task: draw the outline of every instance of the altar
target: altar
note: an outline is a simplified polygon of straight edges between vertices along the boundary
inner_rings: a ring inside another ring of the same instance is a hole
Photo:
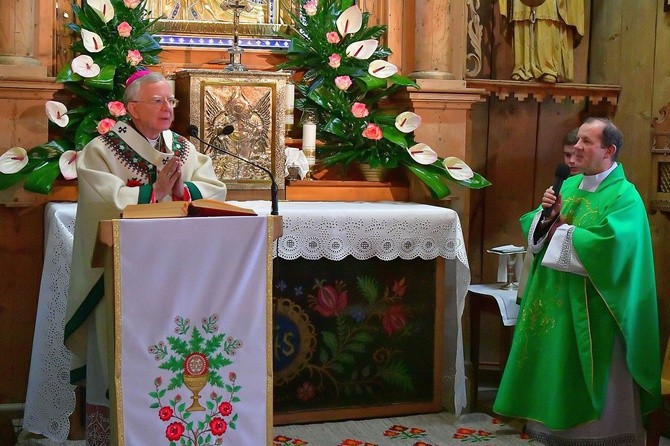
[[[442,408],[459,413],[466,405],[466,396],[461,321],[470,275],[460,222],[454,210],[414,203],[386,202],[281,202],[279,211],[283,219],[283,236],[273,243],[273,335],[274,413],[275,424],[438,411]],[[24,429],[56,439],[65,439],[69,428],[68,416],[75,404],[69,377],[69,354],[62,344],[65,305],[76,203],[49,203],[45,216],[45,256],[24,418]],[[230,203],[253,209],[260,215],[270,214],[269,201],[247,201]]]

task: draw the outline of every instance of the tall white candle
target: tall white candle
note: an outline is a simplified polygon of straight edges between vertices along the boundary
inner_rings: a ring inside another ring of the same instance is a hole
[[[286,84],[285,93],[286,97],[285,104],[286,102],[285,121],[285,125],[289,131],[294,123],[294,107],[295,89],[295,85],[290,82]]]
[[[303,123],[302,145],[302,149],[306,158],[310,167],[315,165],[315,156],[316,134],[316,124],[312,123]]]

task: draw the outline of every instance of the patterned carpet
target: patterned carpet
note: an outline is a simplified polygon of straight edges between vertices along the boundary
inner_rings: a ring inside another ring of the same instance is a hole
[[[315,424],[279,426],[274,427],[272,446],[388,446],[434,446],[461,445],[471,443],[477,443],[488,446],[507,445],[524,445],[534,442],[520,433],[517,426],[510,426],[497,419],[482,413],[469,413],[457,417],[453,414],[443,413],[376,419]]]

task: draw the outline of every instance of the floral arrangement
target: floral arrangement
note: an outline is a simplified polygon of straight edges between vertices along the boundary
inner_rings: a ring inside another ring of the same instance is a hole
[[[415,142],[413,133],[421,123],[420,116],[410,111],[396,114],[379,106],[380,102],[401,88],[417,87],[416,83],[407,77],[400,75],[396,66],[385,60],[391,53],[390,49],[380,45],[379,40],[386,30],[385,26],[368,26],[369,13],[362,13],[352,0],[301,0],[299,15],[293,15],[294,27],[286,61],[277,68],[305,71],[296,87],[301,96],[295,103],[299,110],[315,109],[318,118],[317,137],[322,144],[317,147],[317,156],[324,165],[360,163],[389,168],[404,166],[426,185],[434,198],[441,198],[451,194],[446,181],[452,181],[469,188],[482,188],[491,185],[484,177],[474,172],[462,161],[453,157],[442,159],[428,145]]]
[[[126,111],[122,101],[126,80],[135,72],[144,69],[144,65],[156,65],[161,48],[152,35],[151,28],[157,19],[149,19],[145,9],[147,0],[87,0],[82,7],[72,3],[73,12],[78,22],[69,23],[69,28],[81,38],[71,46],[76,57],[57,74],[56,81],[64,84],[67,89],[74,93],[76,107],[69,109],[62,102],[48,101],[45,107],[49,120],[62,129],[58,138],[27,151],[21,147],[13,147],[0,156],[0,187],[1,191],[23,180],[25,190],[46,194],[50,191],[56,178],[61,174],[66,179],[76,178],[76,168],[75,164],[77,153],[93,138],[110,130],[118,120],[127,120]]]

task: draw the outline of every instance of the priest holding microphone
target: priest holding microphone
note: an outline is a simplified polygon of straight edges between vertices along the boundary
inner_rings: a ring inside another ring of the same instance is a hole
[[[566,179],[544,192],[540,207],[521,217],[521,224],[534,257],[524,292],[511,350],[493,409],[503,416],[527,419],[526,432],[537,441],[550,445],[644,444],[645,435],[641,417],[660,405],[660,358],[658,314],[651,238],[645,206],[634,185],[627,180],[622,165],[617,162],[623,140],[621,132],[609,119],[589,117],[579,129],[574,151],[580,173]]]
[[[104,281],[113,279],[103,277],[103,268],[91,268],[91,261],[96,240],[98,221],[118,218],[127,205],[168,201],[187,201],[203,198],[225,200],[226,187],[216,176],[209,157],[197,151],[187,139],[169,130],[174,118],[174,109],[177,105],[171,86],[161,74],[148,71],[138,71],[127,80],[123,106],[132,119],[130,123],[119,121],[108,131],[91,141],[78,155],[77,164],[79,193],[65,329],[65,344],[73,354],[71,380],[73,384],[84,385],[86,389],[86,436],[88,445],[109,444],[109,390],[107,332],[112,319],[106,301]],[[157,261],[147,252],[147,262]]]

